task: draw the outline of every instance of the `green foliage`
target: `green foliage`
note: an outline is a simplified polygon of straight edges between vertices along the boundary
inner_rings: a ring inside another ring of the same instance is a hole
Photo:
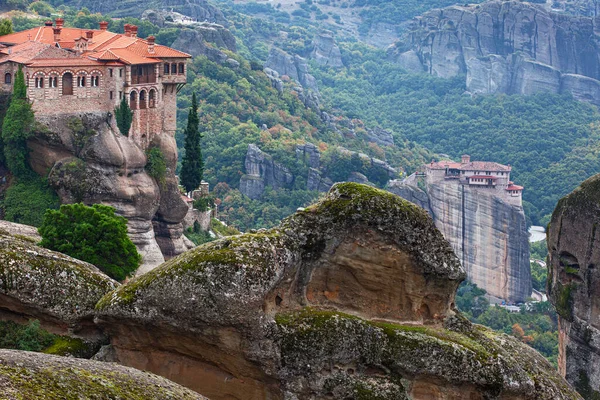
[[[188,121],[187,126],[184,132],[185,142],[184,148],[186,153],[183,158],[180,179],[181,184],[187,192],[191,192],[199,187],[202,180],[204,167],[200,143],[202,137],[199,126],[198,108],[198,104],[195,91],[192,96],[192,104],[188,116]]]
[[[531,262],[531,269],[532,285],[533,289],[537,290],[541,292],[546,292],[546,288],[548,276],[548,272],[547,268],[541,266],[536,262]]]
[[[51,345],[55,341],[56,335],[51,334],[40,327],[39,321],[31,319],[27,325],[20,325],[11,321],[0,321],[0,348],[39,352]]]
[[[148,174],[155,179],[157,183],[163,187],[166,183],[166,175],[167,169],[166,160],[164,155],[160,148],[156,147],[151,147],[146,151],[147,158],[147,162],[145,168]]]
[[[184,231],[185,236],[192,241],[195,245],[199,245],[210,242],[216,240],[216,238],[211,236],[209,232],[203,231],[200,230],[196,222],[193,228],[191,227]]]
[[[240,234],[240,232],[236,229],[232,227],[226,225],[217,219],[213,218],[211,221],[210,226],[212,231],[221,236],[231,236]]]
[[[133,112],[129,106],[127,100],[126,95],[124,95],[119,105],[115,110],[115,116],[117,125],[122,135],[127,136],[129,135],[129,133],[133,117]]]
[[[210,196],[206,197],[201,197],[193,201],[193,208],[201,212],[205,212],[214,207],[214,198],[213,196]]]
[[[4,156],[6,165],[13,174],[18,177],[26,177],[32,173],[27,161],[28,151],[26,142],[33,134],[32,130],[34,123],[34,115],[26,94],[27,89],[25,83],[24,74],[20,67],[15,76],[14,88],[10,103],[2,124],[2,137]]]
[[[0,19],[0,36],[5,35],[12,33],[13,33],[13,25],[11,20],[9,19]]]
[[[133,273],[140,263],[141,257],[127,235],[127,227],[125,218],[115,215],[114,208],[99,204],[89,207],[77,202],[76,204],[62,205],[59,210],[48,210],[44,216],[43,222],[38,230],[42,238],[41,245],[49,249],[61,252],[84,261],[90,262],[114,279],[122,280]]]
[[[38,1],[34,2],[29,6],[29,10],[41,16],[45,16],[49,17],[54,13],[54,9],[51,5],[46,2],[42,1]]]
[[[547,243],[545,239],[537,242],[530,243],[530,255],[532,259],[542,260],[546,260],[547,255],[548,257],[548,252]]]
[[[60,203],[57,195],[48,185],[46,180],[32,174],[31,176],[24,178],[19,178],[8,187],[5,193],[1,204],[4,212],[4,219],[14,222],[35,226],[41,226],[44,213],[49,209],[57,209]]]
[[[534,348],[547,358],[553,365],[557,367],[558,347],[558,336],[557,315],[549,302],[530,303],[526,306],[522,306],[520,313],[512,313],[499,306],[490,306],[488,300],[484,297],[486,292],[470,282],[466,281],[461,284],[457,292],[456,299],[457,308],[468,318],[475,323],[481,324],[513,336]]]

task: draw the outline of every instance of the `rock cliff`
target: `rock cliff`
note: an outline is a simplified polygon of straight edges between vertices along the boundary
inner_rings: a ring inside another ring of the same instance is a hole
[[[316,35],[313,44],[313,49],[310,56],[313,59],[320,65],[338,68],[344,66],[341,55],[341,51],[336,43],[332,32],[328,31],[323,31]]]
[[[207,43],[235,52],[237,50],[235,38],[232,33],[221,25],[205,23],[201,23],[189,28],[182,28],[178,36],[171,46],[172,47],[188,53],[195,57],[203,54],[213,61],[219,60],[224,57],[225,59],[229,58],[219,50],[211,46],[207,46]]]
[[[444,78],[465,74],[467,91],[483,94],[498,93],[521,94],[527,95],[540,92],[569,93],[578,99],[600,105],[600,56],[597,24],[593,18],[580,16],[570,16],[547,11],[546,6],[524,2],[495,0],[476,5],[455,6],[430,11],[413,21],[409,34],[404,42],[390,49],[390,56],[407,69],[417,72],[425,72]]]
[[[114,364],[54,356],[44,354],[9,350],[0,350],[0,391],[2,398],[7,400],[30,399],[119,399],[142,400],[152,399],[161,400],[206,400],[206,398],[194,392],[155,375]]]
[[[322,201],[287,218],[278,228],[227,238],[193,249],[106,295],[97,305],[97,322],[109,333],[116,356],[121,363],[154,372],[174,380],[214,399],[282,399],[331,398],[428,399],[485,398],[547,400],[580,398],[538,353],[512,338],[469,323],[454,310],[454,293],[465,273],[449,245],[423,210],[392,194],[362,185],[347,183],[335,185]]]
[[[305,88],[318,92],[318,89],[316,79],[309,73],[307,64],[305,59],[297,55],[292,56],[284,51],[273,46],[269,52],[269,56],[264,66],[266,68],[275,71],[280,75],[287,75]],[[269,75],[268,70],[267,73]]]
[[[388,187],[390,191],[426,209],[434,219],[436,226],[450,243],[465,269],[470,280],[493,296],[512,301],[525,301],[531,294],[531,281],[529,261],[529,249],[527,227],[522,207],[511,205],[497,197],[459,185],[455,182],[427,183],[423,190],[417,186],[416,181],[404,182],[393,181]]]
[[[587,399],[594,399],[600,396],[600,286],[600,275],[597,268],[600,263],[600,236],[597,231],[597,224],[600,217],[600,206],[598,202],[600,191],[600,175],[596,175],[582,183],[580,187],[564,198],[560,200],[552,216],[547,235],[549,255],[548,294],[559,315],[559,370],[574,387]]]
[[[257,199],[261,197],[266,187],[269,186],[275,189],[284,188],[288,188],[293,184],[294,178],[290,171],[285,167],[273,161],[271,156],[260,150],[255,144],[249,144],[245,160],[245,166],[246,174],[241,177],[240,182],[240,192],[252,199]]]
[[[163,249],[166,256],[172,256],[188,249],[183,243],[181,222],[187,211],[187,206],[180,197],[174,172],[177,156],[176,146],[173,138],[160,134],[153,138],[153,143],[162,150],[168,165],[168,170],[164,185],[160,185],[145,172],[146,158],[144,150],[130,138],[121,135],[114,124],[114,119],[103,113],[81,113],[77,114],[65,114],[58,117],[37,117],[38,125],[34,138],[28,142],[31,166],[39,175],[46,176],[59,195],[62,203],[83,202],[87,204],[102,203],[115,207],[117,213],[127,218],[129,235],[143,258],[143,264],[137,272],[142,273],[164,262]]]

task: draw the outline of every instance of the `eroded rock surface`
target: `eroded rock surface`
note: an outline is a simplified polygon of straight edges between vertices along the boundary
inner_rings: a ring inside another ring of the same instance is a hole
[[[559,315],[559,370],[574,387],[587,399],[594,399],[600,395],[600,274],[597,269],[600,264],[600,236],[596,230],[600,216],[600,175],[596,175],[582,183],[580,187],[567,196],[560,200],[552,216],[547,236],[549,253],[549,296]]]
[[[107,293],[117,287],[118,283],[109,278],[92,265],[57,252],[51,251],[38,246],[32,240],[25,237],[15,237],[0,231],[0,319],[24,323],[29,319],[38,319],[45,329],[58,334],[71,334],[87,339],[95,340],[102,335],[93,322],[95,304]]]
[[[0,350],[0,391],[2,399],[12,400],[25,399],[120,399],[143,400],[153,399],[160,400],[201,400],[207,398],[158,376],[116,364],[69,358],[29,352],[9,350]]]
[[[471,324],[454,311],[454,293],[465,274],[460,263],[425,211],[388,192],[353,183],[336,184],[322,201],[288,218],[278,228],[227,238],[193,249],[106,295],[97,306],[97,322],[110,333],[113,348],[120,363],[156,372],[214,399],[293,399],[316,398],[443,399],[575,399],[579,398],[539,354],[516,340]]]
[[[144,168],[147,161],[144,149],[131,138],[120,134],[114,124],[114,119],[103,113],[89,113],[67,114],[63,116],[38,116],[37,120],[40,124],[34,138],[28,141],[31,167],[39,174],[48,177],[49,182],[56,190],[62,203],[83,202],[87,204],[102,203],[111,206],[128,221],[128,233],[144,260],[139,272],[147,271],[164,262],[165,258],[187,250],[182,238],[182,221],[188,208],[180,197],[174,172],[177,158],[175,139],[165,134],[158,134],[151,140],[162,150],[167,162],[167,173],[164,185],[160,185],[146,173]],[[157,232],[153,227],[153,219],[157,225]]]
[[[488,94],[492,93],[529,94],[543,92],[572,94],[575,98],[600,104],[600,60],[597,22],[591,17],[565,15],[549,11],[545,5],[514,1],[499,1],[495,0],[476,5],[455,6],[430,11],[414,20],[404,44],[390,49],[390,56],[407,69],[416,72],[425,72],[444,78],[465,74],[467,90],[473,93]]]
[[[278,48],[272,47],[269,53],[269,56],[264,66],[267,69],[275,71],[280,75],[287,75],[305,88],[318,92],[318,89],[316,80],[309,72],[306,60],[298,55],[293,56]]]

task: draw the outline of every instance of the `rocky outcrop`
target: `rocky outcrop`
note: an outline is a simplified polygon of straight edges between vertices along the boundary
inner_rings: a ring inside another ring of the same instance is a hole
[[[328,31],[322,31],[316,35],[313,41],[313,50],[311,51],[310,58],[314,59],[319,65],[337,68],[344,66],[341,55],[341,51],[336,43],[332,32]]]
[[[25,239],[29,239],[35,243],[41,242],[41,237],[38,232],[37,228],[32,226],[21,224],[3,220],[0,220],[0,232]]]
[[[137,273],[142,273],[165,261],[160,247],[165,247],[167,256],[181,253],[187,249],[183,244],[181,224],[188,207],[180,198],[174,173],[177,156],[175,139],[158,133],[152,140],[162,151],[167,161],[168,166],[165,184],[161,186],[145,172],[146,156],[143,149],[133,139],[121,135],[115,125],[114,119],[103,113],[63,114],[59,117],[37,117],[39,124],[36,134],[28,143],[30,150],[30,164],[39,175],[46,176],[59,195],[62,203],[83,202],[87,204],[101,203],[113,206],[118,214],[124,216],[128,222],[128,233],[143,258],[143,263]],[[153,219],[159,229],[155,234]]]
[[[372,129],[367,129],[367,139],[369,142],[373,142],[379,145],[384,146],[394,146],[394,140],[391,131],[383,129],[379,127]]]
[[[245,164],[246,174],[241,177],[240,182],[240,192],[252,199],[257,199],[261,197],[266,187],[268,186],[274,189],[284,188],[288,188],[293,184],[294,178],[290,171],[285,167],[273,161],[272,157],[259,149],[256,145],[250,144],[246,155]]]
[[[455,181],[445,181],[437,183],[423,183],[420,188],[413,174],[404,181],[391,181],[386,189],[416,204],[428,211],[434,219],[436,226],[450,243],[466,271],[469,279],[493,296],[515,302],[525,301],[531,294],[531,284],[528,236],[524,212],[522,207],[510,204],[495,195],[485,193],[459,184]]]
[[[465,74],[467,90],[473,93],[486,94],[494,93],[529,94],[542,92],[557,93],[569,93],[578,99],[600,104],[600,59],[597,26],[592,18],[579,16],[569,16],[548,11],[543,5],[524,2],[495,0],[476,5],[454,6],[439,10],[432,10],[414,20],[409,34],[404,43],[391,49],[389,55],[410,71],[425,72],[444,78]],[[405,51],[407,45],[410,49]]]
[[[512,338],[469,323],[454,310],[454,293],[465,273],[449,245],[423,210],[392,194],[362,185],[346,183],[335,185],[322,201],[295,214],[276,228],[223,239],[191,250],[105,296],[97,305],[97,322],[110,333],[112,345],[120,363],[155,372],[187,386],[212,399],[265,399],[336,398],[423,399],[486,398],[547,400],[579,398],[537,352]]]
[[[93,324],[94,308],[100,298],[119,285],[92,265],[53,251],[37,246],[33,240],[23,236],[12,236],[4,232],[0,232],[0,319],[24,323],[31,319],[39,320],[43,328],[54,333],[62,335],[67,334],[93,341],[99,341],[103,336],[99,329]]]
[[[116,17],[140,17],[144,11],[149,9],[174,11],[189,17],[195,21],[203,21],[220,24],[227,24],[227,21],[221,11],[212,5],[206,0],[106,0],[102,1],[84,0],[65,0],[64,4],[73,7],[78,10],[85,7],[91,11],[100,13]]]
[[[597,223],[600,216],[600,206],[598,202],[600,191],[600,175],[596,175],[582,183],[580,187],[567,196],[560,200],[552,216],[547,236],[549,255],[548,291],[550,300],[555,306],[559,317],[559,370],[574,387],[587,399],[594,399],[600,396],[600,289],[600,274],[597,267],[600,263],[600,236],[597,231]]]
[[[308,66],[305,59],[297,55],[292,56],[284,51],[273,46],[269,52],[269,56],[264,66],[266,68],[277,72],[279,76],[286,75],[298,83],[302,85],[305,89],[309,89],[318,92],[316,80],[308,71]],[[267,75],[273,75],[273,74],[266,71]]]
[[[171,47],[186,52],[194,57],[202,55],[206,56],[213,61],[218,61],[222,62],[221,58],[226,60],[228,56],[213,46],[235,52],[237,49],[235,38],[232,33],[221,25],[215,24],[204,23],[196,24],[190,28],[181,28],[178,35]]]
[[[201,400],[206,398],[194,392],[155,375],[114,364],[21,351],[7,350],[0,350],[0,390],[3,399],[11,400],[24,399],[125,399],[140,400],[145,399],[168,400],[174,399],[189,400]]]

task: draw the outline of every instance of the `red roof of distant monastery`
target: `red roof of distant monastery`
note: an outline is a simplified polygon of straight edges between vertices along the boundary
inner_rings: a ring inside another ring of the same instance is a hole
[[[165,58],[191,58],[189,54],[165,46],[154,44],[154,37],[143,39],[136,37],[137,27],[125,24],[125,34],[116,34],[105,29],[93,30],[74,28],[66,28],[62,26],[63,21],[59,19],[53,27],[48,23],[44,26],[6,35],[0,37],[0,64],[8,61],[35,66],[71,66],[106,65],[110,62],[120,64],[153,64],[158,63]]]
[[[515,185],[511,182],[510,182],[509,186],[505,189],[508,191],[518,191],[523,190],[523,186]]]
[[[455,162],[453,161],[444,160],[436,162],[432,162],[426,165],[428,169],[441,170],[450,169],[454,169],[466,171],[486,171],[507,172],[511,171],[511,167],[494,162],[480,161],[476,161],[465,163]]]

